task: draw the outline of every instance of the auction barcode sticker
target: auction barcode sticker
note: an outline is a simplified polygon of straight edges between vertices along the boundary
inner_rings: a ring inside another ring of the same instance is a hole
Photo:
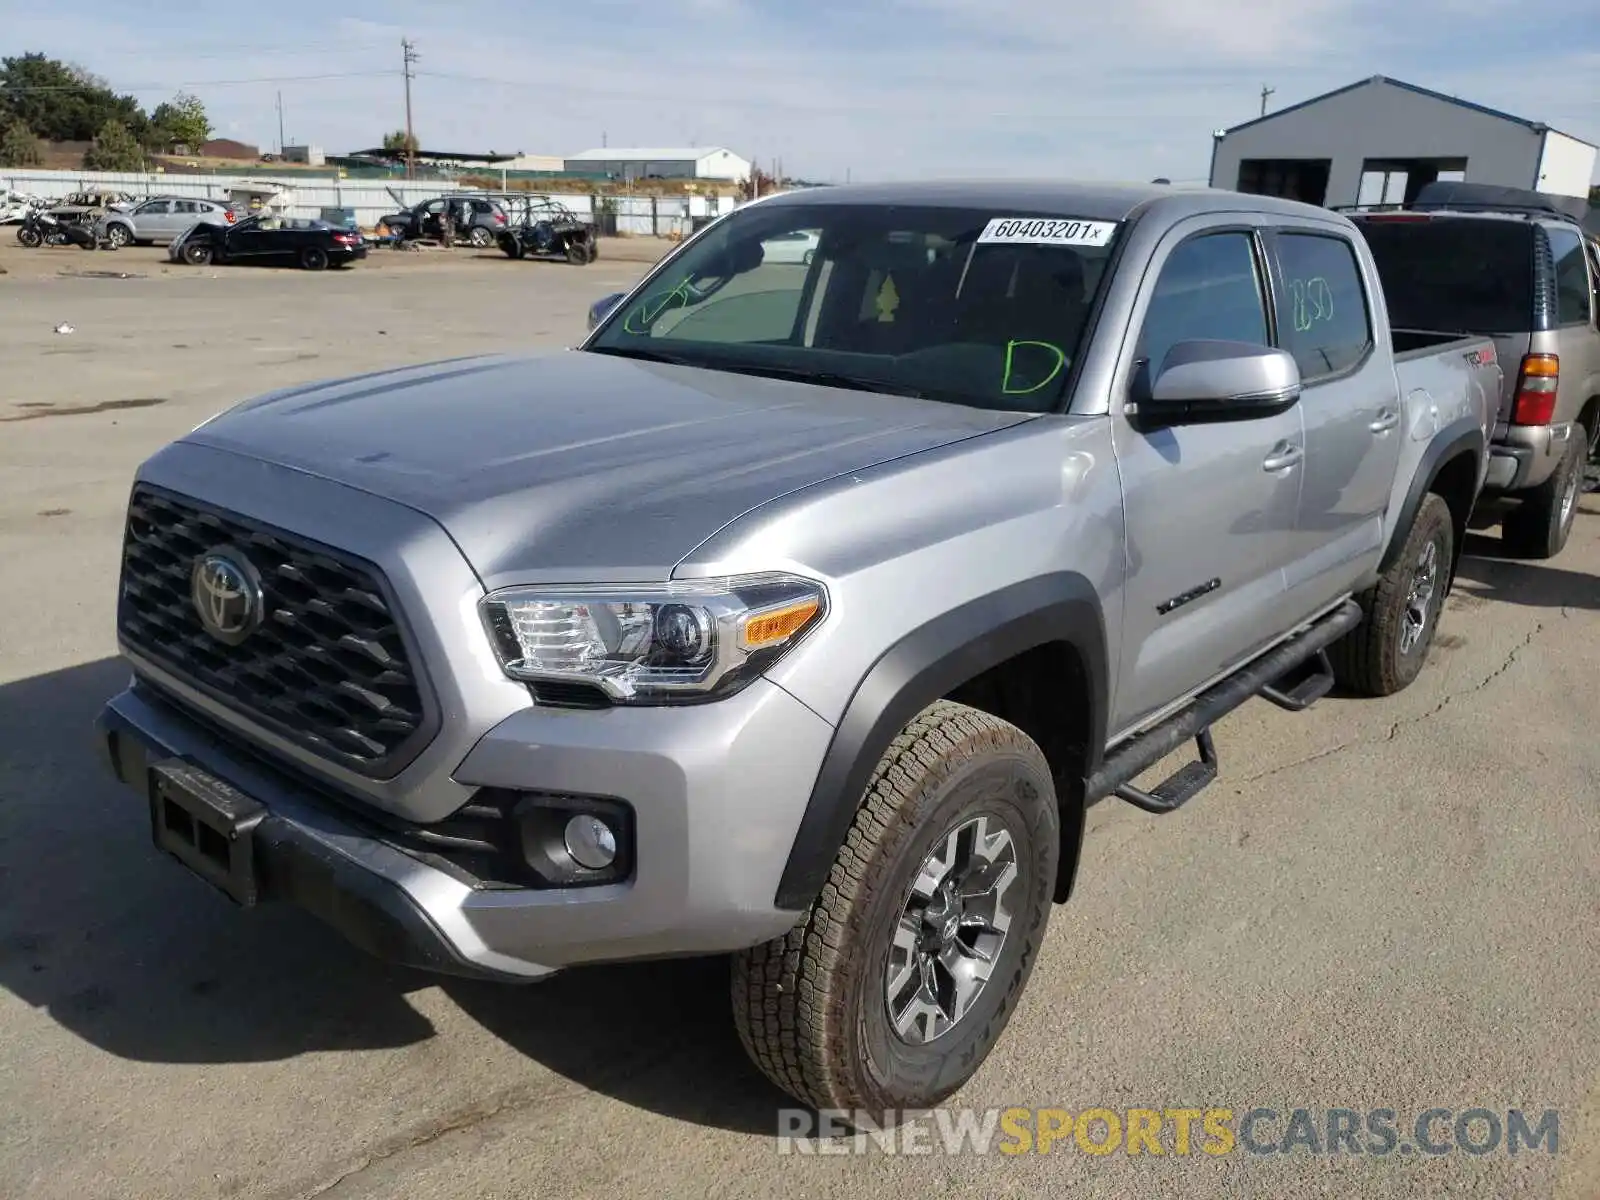
[[[977,240],[980,244],[994,243],[1101,247],[1108,243],[1117,227],[1117,222],[1046,218],[995,218],[990,220]]]

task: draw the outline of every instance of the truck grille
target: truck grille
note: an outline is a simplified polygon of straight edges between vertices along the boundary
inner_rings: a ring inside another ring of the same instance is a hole
[[[391,777],[419,753],[431,733],[431,708],[383,581],[375,568],[346,554],[246,518],[140,484],[129,501],[117,626],[124,641],[145,657],[272,732],[371,778]],[[203,625],[191,594],[191,573],[199,557],[223,547],[249,563],[260,577],[261,623],[235,646],[216,639]]]

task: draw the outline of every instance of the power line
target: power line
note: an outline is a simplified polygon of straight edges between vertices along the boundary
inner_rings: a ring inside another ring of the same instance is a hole
[[[208,80],[178,80],[161,83],[113,84],[107,86],[112,93],[161,91],[173,88],[236,86],[391,76],[391,71],[372,70],[359,72],[344,72],[291,76],[274,76],[234,79]],[[71,92],[82,91],[97,85],[82,83],[73,84],[9,86],[0,84],[0,94]]]

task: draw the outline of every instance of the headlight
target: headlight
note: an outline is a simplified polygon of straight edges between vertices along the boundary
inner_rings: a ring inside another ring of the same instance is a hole
[[[510,588],[492,594],[479,603],[500,666],[510,678],[531,683],[581,684],[597,688],[613,703],[656,704],[712,699],[735,692],[763,672],[827,615],[827,595],[821,583],[787,574],[771,573],[706,580],[678,581],[649,585]]]

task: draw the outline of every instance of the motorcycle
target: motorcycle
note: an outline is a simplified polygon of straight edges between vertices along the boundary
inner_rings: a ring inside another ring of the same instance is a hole
[[[78,224],[63,222],[46,211],[35,210],[26,215],[17,231],[17,240],[23,246],[31,249],[46,245],[77,245],[87,250],[97,249],[97,240],[92,229]]]

